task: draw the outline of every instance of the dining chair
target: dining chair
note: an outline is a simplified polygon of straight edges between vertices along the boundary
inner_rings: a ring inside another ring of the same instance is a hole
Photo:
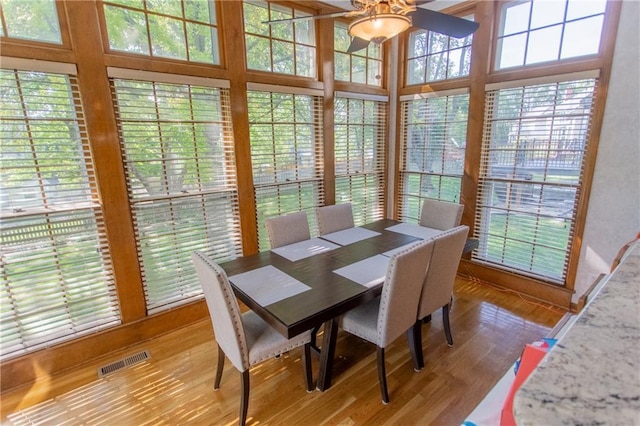
[[[303,347],[302,354],[303,370],[308,393],[313,389],[311,368],[310,345],[310,332],[308,331],[291,339],[286,339],[251,310],[241,314],[238,303],[224,270],[217,264],[201,252],[196,251],[192,255],[192,260],[204,293],[207,305],[213,325],[215,337],[218,347],[218,360],[214,388],[219,389],[224,366],[225,355],[242,374],[241,387],[242,391],[240,409],[239,424],[244,425],[246,421],[249,401],[249,371],[252,366],[301,346]]]
[[[273,217],[266,219],[265,223],[271,248],[277,248],[286,245],[310,239],[310,233],[307,214],[306,212],[301,211],[284,215]]]
[[[352,205],[348,202],[343,204],[331,205],[316,208],[316,217],[320,236],[346,229],[355,227],[354,222],[352,209]]]
[[[464,205],[450,202],[426,198],[423,202],[419,224],[422,226],[440,230],[447,230],[459,226],[461,221]]]
[[[469,229],[467,225],[461,225],[438,235],[433,238],[434,246],[429,265],[421,290],[415,323],[409,333],[409,340],[410,350],[417,371],[424,367],[422,348],[422,328],[423,320],[442,307],[443,326],[447,342],[449,346],[453,345],[449,316],[450,307],[453,299],[453,289],[457,272]]]
[[[434,245],[430,239],[413,245],[391,257],[387,270],[380,297],[374,299],[349,311],[341,317],[340,322],[343,329],[348,332],[377,345],[377,369],[383,404],[390,402],[386,383],[385,350],[396,339],[407,332],[414,325],[420,293]]]

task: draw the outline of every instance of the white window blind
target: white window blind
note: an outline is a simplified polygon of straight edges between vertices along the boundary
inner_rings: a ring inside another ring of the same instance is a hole
[[[3,291],[0,295],[1,356],[3,360],[120,324],[120,315],[101,209],[95,193],[95,179],[77,84],[74,76],[49,72],[2,69],[0,73],[0,91],[2,102],[0,113],[0,143],[2,150],[0,161],[0,217],[1,237],[0,270]]]
[[[476,222],[476,235],[480,240],[480,248],[474,252],[474,259],[509,270],[560,284],[564,283],[569,253],[572,243],[576,217],[576,207],[581,189],[585,154],[589,137],[593,98],[597,83],[596,78],[498,89],[487,92],[484,136],[483,141]]]
[[[129,195],[135,225],[139,259],[142,270],[148,313],[155,313],[202,297],[202,292],[190,259],[191,254],[195,249],[205,252],[218,261],[228,260],[241,254],[241,242],[234,151],[230,119],[228,90],[214,87],[112,78],[117,117],[125,163]]]
[[[322,126],[322,98],[312,95],[257,91],[248,91],[251,154],[257,213],[259,246],[261,250],[268,248],[269,244],[264,222],[267,218],[297,211],[307,211],[312,231],[315,230],[314,208],[324,204],[324,192],[322,167],[323,163],[322,146],[323,141]]]
[[[412,222],[418,221],[424,198],[430,198],[459,203],[465,156],[469,96],[464,89],[464,93],[435,93],[431,95],[402,101],[401,134],[401,143],[402,149],[400,166],[399,213],[401,220]]]
[[[384,217],[384,189],[386,125],[387,121],[387,102],[354,98],[345,94],[335,98],[335,155],[335,174],[336,204],[348,202],[352,204],[355,222],[358,226]]]

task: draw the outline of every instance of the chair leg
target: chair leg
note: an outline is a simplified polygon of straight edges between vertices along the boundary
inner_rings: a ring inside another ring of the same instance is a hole
[[[449,304],[443,306],[442,310],[443,316],[443,322],[445,334],[447,342],[449,347],[453,346],[453,342],[450,325],[449,316],[449,308],[450,308]]]
[[[408,329],[407,334],[407,338],[411,356],[414,366],[414,371],[420,371],[424,366],[424,362],[422,348],[422,341],[421,337],[422,331],[422,321],[417,319],[413,326]]]
[[[240,409],[239,426],[245,426],[248,411],[250,382],[249,377],[249,371],[248,369],[243,372],[242,373],[241,390],[242,392]]]
[[[432,317],[431,319],[431,314],[430,314],[426,316],[421,320],[424,324],[428,324],[431,321]]]
[[[387,389],[386,376],[385,365],[384,348],[378,347],[377,350],[377,367],[381,392],[382,396],[382,400],[384,404],[389,404],[389,398]]]
[[[305,381],[307,388],[307,392],[312,392],[314,387],[313,379],[312,375],[311,354],[311,345],[312,344],[308,343],[304,345],[302,353],[302,358],[303,370]]]
[[[216,374],[215,380],[214,387],[215,390],[219,389],[223,371],[225,359],[225,354],[219,344],[218,346],[218,358]]]

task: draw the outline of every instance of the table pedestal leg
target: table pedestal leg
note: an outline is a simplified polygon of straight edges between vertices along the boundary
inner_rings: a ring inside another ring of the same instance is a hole
[[[323,342],[320,357],[319,374],[317,384],[317,389],[321,391],[325,391],[331,386],[332,370],[333,363],[335,352],[338,328],[338,319],[333,319],[324,323]]]

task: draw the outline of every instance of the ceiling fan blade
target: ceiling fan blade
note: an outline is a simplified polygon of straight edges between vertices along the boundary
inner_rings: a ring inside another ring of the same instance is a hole
[[[449,36],[457,38],[465,37],[475,31],[479,26],[478,22],[470,21],[465,19],[431,10],[419,8],[408,14],[412,20],[412,26],[414,27],[436,32]]]
[[[359,38],[358,37],[354,37],[349,46],[347,50],[347,53],[351,53],[367,48],[370,42],[370,41]]]
[[[337,12],[325,14],[315,15],[302,16],[290,18],[282,19],[267,21],[263,21],[263,24],[272,24],[279,23],[292,22],[306,20],[313,20],[326,18],[341,17],[346,17],[354,15],[354,11],[344,11],[340,12]]]

